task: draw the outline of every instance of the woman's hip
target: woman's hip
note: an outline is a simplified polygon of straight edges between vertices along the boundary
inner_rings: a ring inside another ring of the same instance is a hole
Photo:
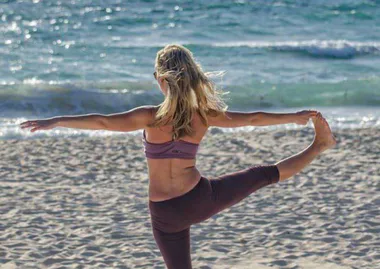
[[[210,209],[212,209],[212,191],[209,179],[202,176],[197,184],[189,191],[183,195],[162,201],[155,202],[149,200],[149,208],[152,224],[156,228],[168,232],[173,232],[180,231],[201,220],[209,214]]]

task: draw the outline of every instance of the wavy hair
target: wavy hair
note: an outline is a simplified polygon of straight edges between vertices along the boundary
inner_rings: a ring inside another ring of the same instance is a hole
[[[212,76],[219,76],[223,74],[222,72],[204,72],[199,63],[196,62],[191,51],[183,46],[174,44],[166,46],[157,53],[155,63],[156,79],[162,78],[165,79],[168,85],[167,93],[164,100],[160,105],[153,122],[148,127],[157,127],[166,125],[171,123],[173,127],[173,138],[178,139],[183,136],[187,135],[191,136],[195,133],[191,125],[191,121],[195,113],[199,112],[202,123],[208,126],[207,115],[216,116],[226,111],[228,107],[222,99],[221,96],[227,93],[218,90],[211,79]]]

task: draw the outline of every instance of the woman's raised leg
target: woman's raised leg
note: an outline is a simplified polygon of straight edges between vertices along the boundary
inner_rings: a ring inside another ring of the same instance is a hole
[[[223,175],[209,180],[211,187],[211,209],[209,210],[209,214],[206,219],[219,212],[236,204],[253,193],[262,188],[271,184],[276,184],[279,180],[279,171],[276,165],[256,165],[239,171]]]
[[[305,167],[309,164],[320,154],[331,147],[335,146],[336,141],[325,118],[318,112],[317,116],[312,118],[314,126],[315,132],[314,141],[305,149],[299,153],[278,162],[276,165],[279,170],[280,176],[280,181],[284,181],[284,180],[289,178],[301,171]]]
[[[313,143],[303,151],[279,162],[272,165],[265,165],[253,166],[240,171],[224,175],[210,181],[212,192],[212,208],[206,218],[236,204],[254,192],[268,185],[282,181],[290,177],[299,172],[315,158],[321,153],[336,144],[335,138],[332,134],[327,122],[319,112],[318,115],[312,119],[314,124],[315,131],[315,135]]]

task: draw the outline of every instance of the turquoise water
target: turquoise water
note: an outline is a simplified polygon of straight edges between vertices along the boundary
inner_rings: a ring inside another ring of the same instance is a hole
[[[2,1],[0,3],[0,139],[31,137],[24,131],[19,131],[16,124],[23,120],[34,118],[93,113],[114,113],[124,111],[140,105],[160,103],[163,98],[152,76],[155,53],[167,43],[179,43],[188,47],[206,71],[227,71],[223,78],[215,82],[228,93],[226,100],[230,108],[235,110],[294,111],[304,108],[317,108],[326,114],[335,128],[380,126],[380,3],[376,1],[242,1],[152,1],[52,1]],[[77,130],[61,130],[56,132],[47,132],[43,135],[88,134]]]

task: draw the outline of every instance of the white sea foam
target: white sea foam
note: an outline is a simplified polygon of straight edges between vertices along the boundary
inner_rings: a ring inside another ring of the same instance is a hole
[[[259,48],[270,49],[278,51],[283,51],[306,52],[312,55],[319,56],[327,56],[341,58],[345,58],[363,54],[379,54],[380,50],[380,42],[359,42],[344,40],[317,40],[296,41],[250,41],[234,42],[214,43],[213,46],[220,47],[244,47]]]

